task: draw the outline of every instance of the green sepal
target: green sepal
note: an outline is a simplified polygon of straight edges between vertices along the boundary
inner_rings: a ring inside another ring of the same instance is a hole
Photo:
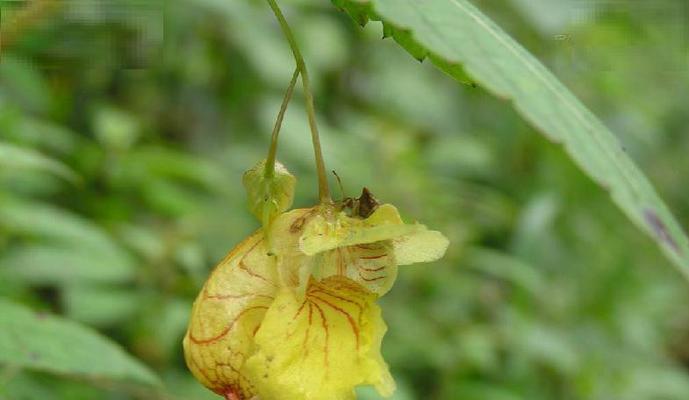
[[[269,232],[268,228],[276,217],[290,208],[293,202],[296,179],[282,164],[276,161],[272,173],[266,171],[266,160],[261,160],[252,168],[245,172],[242,181],[247,192],[250,210],[262,223],[265,232]]]

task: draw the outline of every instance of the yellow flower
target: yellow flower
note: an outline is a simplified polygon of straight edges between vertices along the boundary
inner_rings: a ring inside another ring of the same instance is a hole
[[[259,231],[240,244],[218,265],[199,295],[194,305],[188,332],[184,340],[185,356],[192,373],[208,388],[232,400],[259,398],[263,400],[355,400],[354,388],[359,385],[374,385],[382,396],[390,396],[394,390],[394,382],[380,353],[380,344],[386,328],[375,300],[390,289],[397,274],[398,265],[432,261],[442,257],[449,243],[441,233],[428,230],[424,225],[403,223],[395,207],[385,204],[377,207],[349,207],[326,205],[289,211],[278,216],[268,229],[273,253],[269,257],[264,234]]]

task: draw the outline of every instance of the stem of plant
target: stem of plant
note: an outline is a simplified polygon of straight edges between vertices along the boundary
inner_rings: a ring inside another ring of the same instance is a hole
[[[296,67],[284,98],[273,129],[272,134],[271,142],[268,155],[265,166],[264,175],[267,178],[271,178],[274,174],[277,149],[278,143],[278,139],[285,113],[293,94],[296,83],[300,73],[300,69]]]
[[[308,72],[303,57],[292,32],[284,16],[275,0],[267,0],[280,25],[293,53],[297,67],[302,77],[302,82],[306,100],[306,109],[311,132],[317,171],[318,175],[319,193],[319,198],[321,203],[332,203],[330,193],[325,165],[322,154],[319,134],[316,122],[315,110]]]

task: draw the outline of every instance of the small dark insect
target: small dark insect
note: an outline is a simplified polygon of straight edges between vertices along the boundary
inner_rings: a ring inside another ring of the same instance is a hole
[[[342,183],[338,174],[334,171],[332,171],[338,182],[343,199],[339,202],[340,208],[346,210],[351,217],[367,218],[376,210],[380,203],[365,186],[362,190],[362,193],[359,198],[345,197]]]
[[[350,197],[343,199],[343,207],[351,210],[351,216],[363,218],[367,218],[376,210],[380,203],[378,201],[365,186],[364,186],[361,196],[355,199]]]

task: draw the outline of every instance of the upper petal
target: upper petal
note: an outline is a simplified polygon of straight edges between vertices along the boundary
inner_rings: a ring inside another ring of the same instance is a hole
[[[363,220],[349,217],[343,214],[338,215],[334,221],[329,221],[322,216],[318,215],[311,219],[306,226],[299,240],[299,247],[306,255],[312,255],[329,250],[343,247],[387,241],[391,240],[397,265],[405,265],[414,263],[435,261],[443,256],[449,244],[448,240],[441,232],[428,230],[423,224],[406,224],[402,221],[396,208],[389,204],[383,204],[369,217]]]
[[[398,265],[406,265],[415,263],[435,261],[443,257],[449,245],[449,241],[441,232],[428,230],[425,228],[409,235],[404,235],[393,239],[392,242],[396,259]]]
[[[299,242],[300,250],[309,256],[320,252],[340,247],[377,242],[391,239],[397,237],[414,233],[424,227],[420,225],[408,225],[403,223],[395,207],[389,204],[382,204],[367,219],[352,218],[341,212],[332,222],[320,215],[313,218],[306,226]]]

